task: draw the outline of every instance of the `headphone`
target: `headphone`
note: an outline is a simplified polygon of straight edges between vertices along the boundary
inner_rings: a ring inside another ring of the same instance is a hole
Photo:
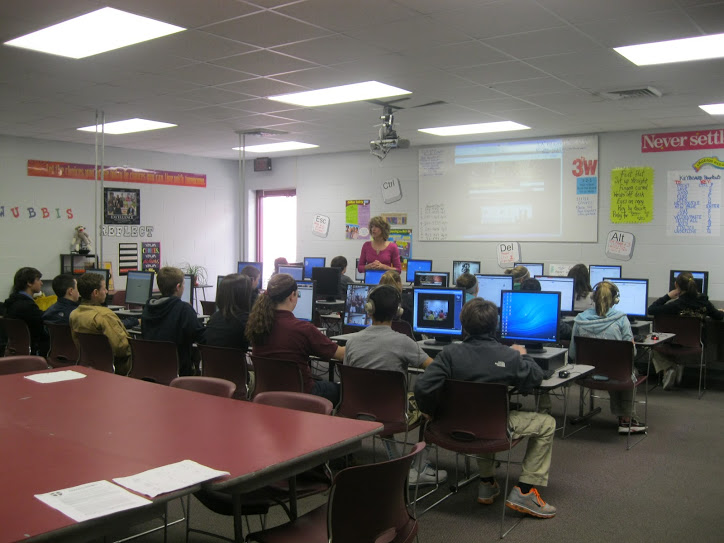
[[[397,307],[395,318],[400,318],[403,313],[401,295],[397,288],[390,285],[380,285],[375,287],[368,293],[367,300],[365,304],[365,311],[370,317],[374,316],[376,309],[374,298],[384,294],[386,292],[394,293],[395,302]]]
[[[620,301],[620,293],[618,288],[615,284],[608,281],[602,281],[598,283],[593,287],[593,294],[594,302],[600,296],[599,291],[600,286],[605,283],[609,285],[611,290],[612,296],[612,305],[617,305]]]

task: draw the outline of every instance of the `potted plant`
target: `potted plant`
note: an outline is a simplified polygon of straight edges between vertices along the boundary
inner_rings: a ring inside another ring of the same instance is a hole
[[[204,266],[200,265],[194,265],[187,262],[184,262],[181,267],[185,274],[194,275],[195,286],[207,285],[208,275],[208,271]]]

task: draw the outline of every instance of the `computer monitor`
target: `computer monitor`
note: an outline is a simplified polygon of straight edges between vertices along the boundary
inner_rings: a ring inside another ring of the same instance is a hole
[[[620,301],[613,308],[624,313],[630,317],[644,317],[647,315],[648,301],[648,279],[612,278],[604,278],[603,280],[608,281],[616,285],[619,291]]]
[[[590,284],[592,287],[602,281],[604,277],[617,278],[621,277],[621,265],[589,265],[589,276]]]
[[[708,277],[709,271],[690,271],[696,283],[699,292],[705,295],[708,295],[708,287],[709,279]],[[676,289],[675,280],[682,271],[688,271],[690,270],[670,270],[669,289],[670,290]]]
[[[315,293],[315,286],[314,281],[297,281],[298,297],[297,304],[293,311],[296,318],[307,321],[312,321],[313,317]]]
[[[217,277],[216,288],[217,294],[222,281],[226,276],[227,275],[218,275]]]
[[[109,288],[110,270],[106,269],[90,268],[85,269],[85,273],[92,273],[102,275],[104,279],[106,288],[107,289]]]
[[[421,271],[416,271],[414,277],[414,286],[428,286],[447,287],[449,284],[449,273],[445,272]]]
[[[339,295],[339,289],[341,274],[341,269],[336,267],[312,267],[312,279],[316,284],[316,295],[321,298],[324,297],[328,301],[335,301]]]
[[[263,277],[263,262],[247,262],[239,261],[237,268],[237,273],[241,273],[244,268],[248,266],[252,266],[256,268],[259,272],[260,276]]]
[[[304,280],[311,280],[312,276],[312,269],[315,267],[326,267],[326,257],[306,257],[303,259],[304,275]]]
[[[194,275],[184,274],[184,289],[181,298],[181,300],[193,306],[193,297],[194,291],[193,287],[194,283]]]
[[[515,266],[523,266],[527,268],[531,277],[542,276],[544,275],[544,263],[516,263]]]
[[[303,275],[304,271],[303,266],[298,266],[280,265],[278,268],[278,273],[281,273],[291,275],[295,280],[300,281],[304,279]]]
[[[149,271],[129,271],[127,274],[126,289],[125,304],[140,305],[145,305],[151,297],[153,287],[154,273]]]
[[[501,292],[507,290],[512,290],[514,281],[512,275],[500,275],[478,274],[476,278],[478,282],[478,297],[491,301],[500,309],[501,304]]]
[[[457,261],[453,261],[453,272],[452,279],[453,283],[457,282],[458,277],[464,273],[469,273],[475,275],[480,273],[480,261],[459,261],[455,260]]]
[[[364,281],[365,277],[365,272],[359,272],[358,268],[359,266],[359,258],[355,258],[355,281],[362,282]]]
[[[541,352],[544,343],[557,343],[560,318],[560,292],[512,291],[503,291],[501,300],[501,318],[500,331],[501,339],[507,341],[525,345],[529,352]]]
[[[364,283],[368,284],[375,285],[379,284],[382,276],[385,272],[385,270],[367,270],[365,273]]]
[[[414,275],[416,271],[432,271],[432,260],[408,259],[407,262],[406,280],[409,284],[414,282]]]
[[[460,320],[460,315],[465,299],[465,290],[461,288],[417,287],[413,289],[413,332],[423,334],[432,335],[435,340],[428,340],[427,343],[448,343],[454,339],[461,339],[463,332]]]
[[[346,293],[343,323],[346,327],[363,328],[369,326],[372,322],[371,316],[368,315],[365,310],[365,305],[369,292],[376,285],[364,284],[348,284]]]
[[[575,288],[575,282],[574,278],[555,276],[539,276],[535,278],[540,282],[541,290],[545,292],[558,292],[561,294],[560,303],[560,312],[569,314],[574,312]]]

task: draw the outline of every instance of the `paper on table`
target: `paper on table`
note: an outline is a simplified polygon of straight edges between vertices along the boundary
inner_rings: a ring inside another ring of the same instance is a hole
[[[149,470],[135,475],[113,479],[113,481],[133,491],[152,497],[200,483],[224,475],[229,475],[229,472],[215,470],[190,460],[184,460],[176,463]]]
[[[34,496],[36,498],[76,521],[79,522],[146,505],[152,502],[107,481],[103,480]]]
[[[43,373],[36,374],[25,376],[25,378],[39,383],[50,383],[86,378],[85,374],[72,370],[63,370],[63,371]]]

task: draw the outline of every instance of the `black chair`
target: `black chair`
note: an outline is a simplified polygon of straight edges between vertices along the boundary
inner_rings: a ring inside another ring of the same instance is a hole
[[[78,364],[82,366],[89,367],[105,372],[114,373],[114,358],[112,349],[108,338],[103,334],[94,334],[77,332],[76,336],[78,340],[79,348],[79,353]]]
[[[691,358],[699,356],[699,385],[698,396],[700,400],[706,390],[706,358],[704,354],[704,349],[702,336],[703,322],[699,317],[691,316],[667,315],[655,315],[653,325],[653,330],[659,332],[674,333],[675,337],[671,341],[655,345],[652,349],[664,355],[671,357]]]
[[[132,366],[129,373],[130,377],[167,385],[179,376],[179,364],[176,344],[169,341],[160,341],[129,338],[132,355]]]
[[[55,368],[76,365],[78,360],[79,354],[78,349],[72,338],[70,326],[65,324],[51,323],[44,323],[50,335],[50,349],[47,355],[48,363]]]
[[[0,319],[0,324],[7,338],[7,341],[4,356],[31,355],[31,339],[29,329],[26,322],[20,319],[5,317]]]
[[[297,363],[292,361],[274,359],[250,355],[254,369],[256,381],[254,391],[254,396],[262,392],[278,390],[282,390],[294,392],[304,392],[304,382],[301,370]]]
[[[15,356],[7,356],[0,358],[0,375],[6,375],[10,374],[46,370],[49,368],[45,358],[39,356],[25,355],[17,355]]]
[[[236,384],[236,391],[233,396],[238,399],[246,399],[248,394],[247,356],[245,351],[238,349],[199,344],[198,347],[201,358],[201,374],[204,376],[226,379]]]

